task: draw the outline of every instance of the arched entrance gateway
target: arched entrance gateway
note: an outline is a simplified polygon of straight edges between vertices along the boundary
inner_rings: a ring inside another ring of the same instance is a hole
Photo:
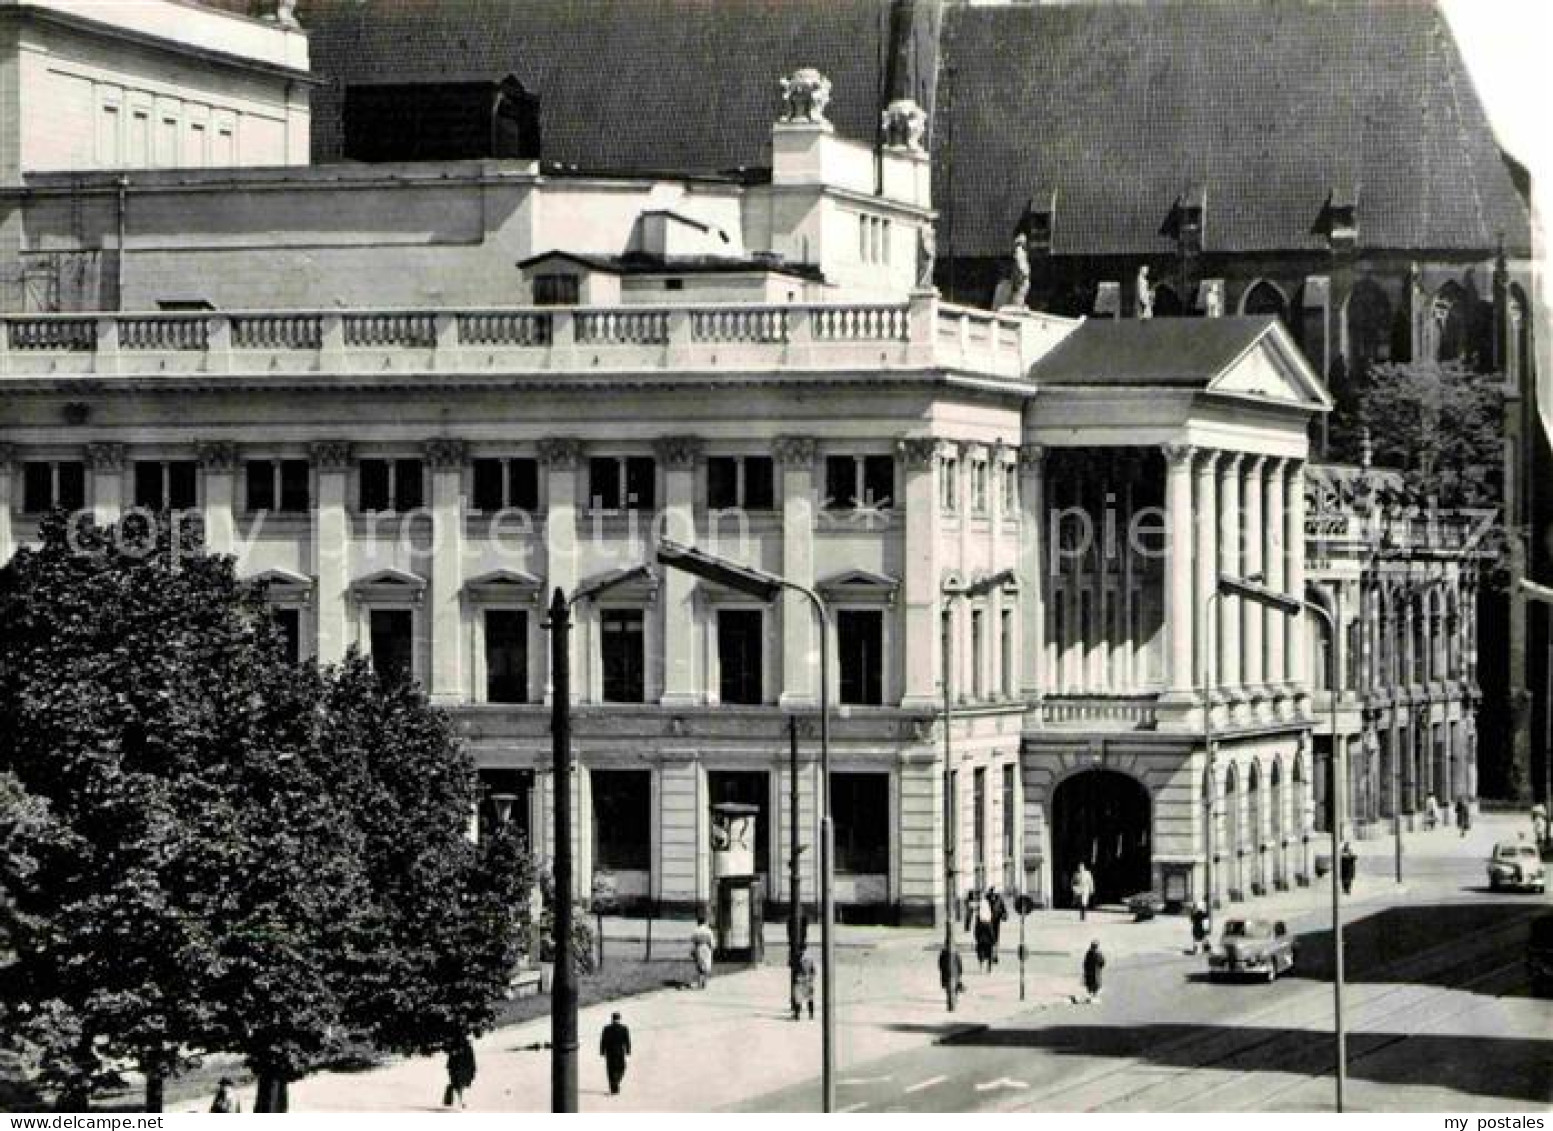
[[[1052,796],[1052,846],[1054,901],[1057,906],[1072,907],[1071,876],[1081,860],[1094,875],[1096,903],[1115,902],[1151,888],[1151,802],[1146,788],[1127,774],[1108,770],[1082,771],[1060,782]]]

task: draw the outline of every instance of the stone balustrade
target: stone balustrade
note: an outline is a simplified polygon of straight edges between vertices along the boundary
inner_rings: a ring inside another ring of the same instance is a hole
[[[921,293],[899,303],[752,304],[740,303],[668,306],[548,307],[465,310],[396,310],[177,312],[11,315],[0,317],[0,381],[30,378],[62,379],[109,374],[124,376],[245,375],[273,377],[309,373],[484,373],[653,370],[836,370],[945,369],[1015,380],[1077,323],[1049,316],[996,313],[944,304],[933,294]]]
[[[1048,695],[1039,702],[1041,724],[1055,729],[1070,728],[1081,730],[1154,730],[1157,725],[1157,696]]]

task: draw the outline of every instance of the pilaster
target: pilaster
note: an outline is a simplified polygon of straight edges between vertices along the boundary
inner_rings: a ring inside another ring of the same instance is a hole
[[[125,446],[120,443],[92,443],[87,446],[86,461],[90,479],[90,498],[92,511],[97,524],[108,525],[116,522],[122,513],[124,497],[124,473]]]
[[[1242,457],[1239,453],[1227,453],[1219,463],[1218,554],[1218,573],[1239,576],[1241,572],[1240,541],[1241,508],[1240,495],[1240,465]],[[1220,683],[1232,700],[1240,698],[1242,693],[1240,602],[1238,598],[1226,595],[1219,598],[1219,661]]]
[[[1286,545],[1286,524],[1285,460],[1273,459],[1268,462],[1265,480],[1266,496],[1264,519],[1266,545],[1264,565],[1268,587],[1282,593],[1288,592]],[[1290,618],[1281,613],[1271,613],[1268,621],[1265,680],[1277,698],[1281,707],[1288,705],[1287,643]]]
[[[235,480],[239,457],[238,445],[229,441],[199,443],[197,451],[203,470],[204,520],[204,538],[207,554],[229,554],[233,552],[235,540],[234,510],[235,504]]]
[[[1045,605],[1046,581],[1043,550],[1045,534],[1045,451],[1040,445],[1026,444],[1019,451],[1020,497],[1020,642],[1022,691],[1027,700],[1043,695],[1049,677],[1045,633]]]
[[[1167,683],[1171,696],[1186,697],[1192,694],[1193,649],[1192,500],[1192,462],[1195,450],[1191,446],[1170,444],[1163,447],[1166,464],[1166,512],[1167,536],[1165,580],[1169,647]]]
[[[347,497],[352,453],[348,441],[330,440],[312,444],[310,454],[316,471],[317,499],[313,514],[312,541],[316,581],[316,655],[320,664],[340,663],[352,642],[348,617],[351,544],[351,522]]]
[[[662,576],[663,655],[664,685],[660,702],[666,706],[690,705],[703,700],[696,681],[695,642],[694,577],[680,570],[668,569]],[[694,507],[695,474],[703,449],[702,441],[696,436],[672,436],[659,438],[654,445],[657,458],[664,471],[664,535],[688,545],[695,542]]]
[[[465,538],[462,507],[463,472],[467,459],[467,444],[459,439],[440,437],[426,440],[423,454],[430,473],[430,506],[433,524],[431,574],[429,589],[430,657],[429,696],[434,703],[453,704],[471,695],[465,683],[464,665],[462,581]]]
[[[14,532],[12,522],[12,514],[14,502],[14,491],[13,450],[10,444],[0,443],[0,567],[7,563],[15,551]]]
[[[904,592],[906,672],[902,708],[935,711],[941,702],[942,659],[938,624],[941,576],[938,530],[938,493],[935,489],[935,467],[940,441],[932,437],[905,437],[896,444],[905,480]]]
[[[1245,463],[1245,477],[1242,492],[1242,577],[1260,579],[1265,582],[1264,545],[1266,534],[1263,521],[1264,490],[1262,481],[1265,458],[1254,454]],[[1265,693],[1265,658],[1264,647],[1267,607],[1256,601],[1241,601],[1242,645],[1242,677],[1253,699],[1258,699]]]
[[[1200,630],[1196,679],[1197,684],[1210,684],[1215,676],[1213,652],[1216,642],[1210,638],[1215,629],[1210,613],[1210,601],[1216,589],[1216,547],[1218,506],[1216,472],[1219,455],[1216,451],[1207,450],[1198,453],[1194,499],[1195,569],[1194,600],[1196,623]],[[1211,709],[1213,690],[1210,686],[1209,700],[1204,703],[1204,710]]]
[[[1285,564],[1285,593],[1302,602],[1305,598],[1305,520],[1304,462],[1291,460],[1284,463],[1285,489],[1285,518],[1283,548]],[[1288,678],[1294,687],[1297,713],[1303,714],[1308,710],[1310,678],[1307,645],[1309,627],[1308,616],[1302,615],[1290,619],[1287,625],[1286,649]]]
[[[773,454],[780,467],[782,491],[782,575],[793,583],[812,588],[814,581],[814,528],[816,440],[805,436],[778,436],[773,444]],[[783,708],[816,706],[818,702],[818,642],[812,607],[802,594],[788,589],[782,596],[782,687],[780,703]]]

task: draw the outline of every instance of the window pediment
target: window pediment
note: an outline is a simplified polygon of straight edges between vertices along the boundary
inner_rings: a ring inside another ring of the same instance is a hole
[[[895,578],[865,570],[849,570],[831,576],[819,582],[816,587],[828,601],[873,601],[893,604],[900,582]]]
[[[268,599],[273,602],[310,602],[315,583],[311,577],[293,571],[280,568],[272,568],[261,572],[246,579],[249,583],[264,585]]]
[[[350,590],[353,599],[361,603],[387,603],[394,602],[418,604],[423,600],[426,583],[425,579],[415,574],[394,568],[387,568],[357,579],[351,583]]]
[[[463,586],[466,599],[477,602],[512,601],[535,603],[539,600],[544,586],[542,579],[524,571],[505,568],[500,568],[467,580]]]

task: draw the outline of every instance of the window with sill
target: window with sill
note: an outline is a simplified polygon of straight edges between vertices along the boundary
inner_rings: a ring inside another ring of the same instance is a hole
[[[940,508],[947,513],[957,512],[959,508],[959,460],[954,457],[942,457],[939,462]]]
[[[595,870],[617,872],[646,872],[651,870],[652,850],[652,793],[651,772],[647,770],[592,770],[589,775],[593,815],[591,830]]]
[[[655,506],[656,464],[652,457],[632,456],[628,457],[592,457],[589,462],[589,508],[598,511],[652,510]]]
[[[580,300],[580,279],[578,275],[557,273],[536,275],[533,281],[533,300],[535,306],[576,306]]]
[[[23,464],[22,512],[26,514],[40,514],[57,508],[72,511],[81,510],[85,504],[85,464],[80,461],[28,461]]]
[[[271,617],[281,641],[283,657],[286,663],[294,665],[301,661],[301,617],[299,609],[292,607],[271,609]]]
[[[537,460],[530,458],[482,458],[473,461],[472,510],[484,513],[493,513],[506,509],[536,511],[540,510],[539,493],[539,469]]]
[[[484,612],[484,638],[486,677],[486,701],[492,703],[516,704],[528,702],[528,615],[524,611],[489,609]]]
[[[414,651],[413,643],[414,612],[407,609],[374,609],[369,615],[370,656],[373,668],[384,686],[391,687],[412,681],[414,677],[413,667]]]
[[[645,645],[644,612],[639,609],[603,609],[599,616],[602,701],[616,703],[640,703],[645,701]]]
[[[773,459],[768,456],[713,456],[706,459],[707,491],[707,507],[712,510],[741,508],[750,511],[772,510],[775,505],[775,476]]]
[[[1017,671],[1014,613],[1010,610],[1005,609],[1000,612],[1000,658],[1001,692],[1004,699],[1012,699],[1015,694]]]
[[[423,464],[420,459],[407,458],[403,459],[364,459],[359,462],[359,509],[363,512],[403,512],[419,508],[424,505],[424,485]]]
[[[825,459],[826,485],[825,508],[835,510],[853,509],[859,507],[888,508],[893,504],[894,484],[894,457],[886,455],[831,455]]]
[[[763,653],[764,645],[763,618],[760,610],[724,609],[717,612],[717,640],[719,671],[719,699],[723,704],[756,705],[764,701],[763,676]]]
[[[971,655],[971,693],[974,700],[980,701],[985,698],[984,667],[983,652],[985,634],[984,630],[985,610],[975,609],[971,613],[971,641],[970,645]]]
[[[134,506],[155,511],[192,509],[198,505],[197,491],[198,465],[195,461],[136,461],[134,465]]]
[[[251,460],[246,463],[246,509],[251,512],[268,511],[293,514],[307,513],[310,508],[310,466],[306,459],[286,459],[282,460]]]
[[[890,776],[885,773],[861,773],[833,772],[830,777],[836,871],[845,874],[888,874],[890,866]]]
[[[880,705],[883,701],[883,610],[842,609],[836,613],[840,703],[850,705]]]
[[[1001,464],[1000,471],[1002,486],[1002,507],[1005,518],[1017,518],[1019,513],[1019,491],[1018,468],[1016,464]]]
[[[971,508],[974,514],[985,515],[989,509],[988,481],[989,471],[987,462],[983,460],[973,460],[970,466],[971,498]]]

